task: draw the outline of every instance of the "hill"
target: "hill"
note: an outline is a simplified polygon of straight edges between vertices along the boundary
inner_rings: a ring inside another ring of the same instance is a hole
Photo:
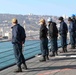
[[[55,16],[50,16],[44,15],[46,16],[42,15],[44,16],[38,15],[22,15],[8,14],[0,14],[0,27],[5,26],[3,27],[9,26],[10,27],[11,26],[11,22],[12,18],[17,18],[20,24],[23,26],[25,25],[27,31],[28,30],[32,30],[36,31],[39,30],[39,26],[40,28],[39,24],[39,20],[42,18],[44,18],[46,21],[48,17],[52,17],[54,21],[58,22],[57,21],[57,17]]]

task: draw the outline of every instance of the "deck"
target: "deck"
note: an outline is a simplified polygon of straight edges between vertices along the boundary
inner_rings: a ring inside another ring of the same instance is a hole
[[[4,70],[0,71],[0,75],[76,75],[76,49],[73,50],[69,49],[70,47],[70,45],[68,45],[68,51],[67,53],[59,53],[59,55],[54,57],[50,57],[49,56],[50,60],[48,60],[45,62],[39,62],[39,59],[41,59],[41,56],[36,56],[36,57],[31,59],[27,61],[26,60],[27,67],[28,65],[28,70],[23,70],[23,72],[21,73],[16,73],[12,72],[16,69],[16,65],[8,68]],[[62,48],[59,48],[59,52],[61,49]]]

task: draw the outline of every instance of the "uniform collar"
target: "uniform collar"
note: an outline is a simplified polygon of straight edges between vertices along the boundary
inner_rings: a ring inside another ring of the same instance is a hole
[[[12,28],[18,25],[19,24],[16,24],[11,27]]]

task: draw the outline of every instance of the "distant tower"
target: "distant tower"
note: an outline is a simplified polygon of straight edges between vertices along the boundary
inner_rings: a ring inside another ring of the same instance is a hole
[[[26,31],[26,26],[24,24],[24,28]]]
[[[66,15],[63,15],[63,18],[66,19]]]
[[[2,34],[1,34],[3,38],[3,27],[2,29],[1,27],[1,32]]]
[[[68,18],[68,16],[64,15],[63,16],[64,19]]]
[[[34,14],[30,13],[28,15],[30,16]]]
[[[23,24],[25,26],[23,26],[26,31],[26,23],[24,19]]]

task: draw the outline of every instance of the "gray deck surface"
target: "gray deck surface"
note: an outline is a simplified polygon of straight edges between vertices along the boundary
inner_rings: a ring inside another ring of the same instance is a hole
[[[23,72],[21,73],[14,73],[13,71],[17,68],[16,65],[8,68],[4,70],[0,71],[0,75],[76,75],[76,49],[73,50],[69,49],[70,46],[68,46],[68,51],[67,53],[59,53],[59,55],[54,57],[50,57],[49,56],[50,60],[48,60],[45,62],[39,62],[39,58],[40,59],[42,58],[40,56],[36,56],[36,57],[27,61],[26,61],[28,68],[28,70],[23,70]],[[60,47],[59,52],[61,49]]]

